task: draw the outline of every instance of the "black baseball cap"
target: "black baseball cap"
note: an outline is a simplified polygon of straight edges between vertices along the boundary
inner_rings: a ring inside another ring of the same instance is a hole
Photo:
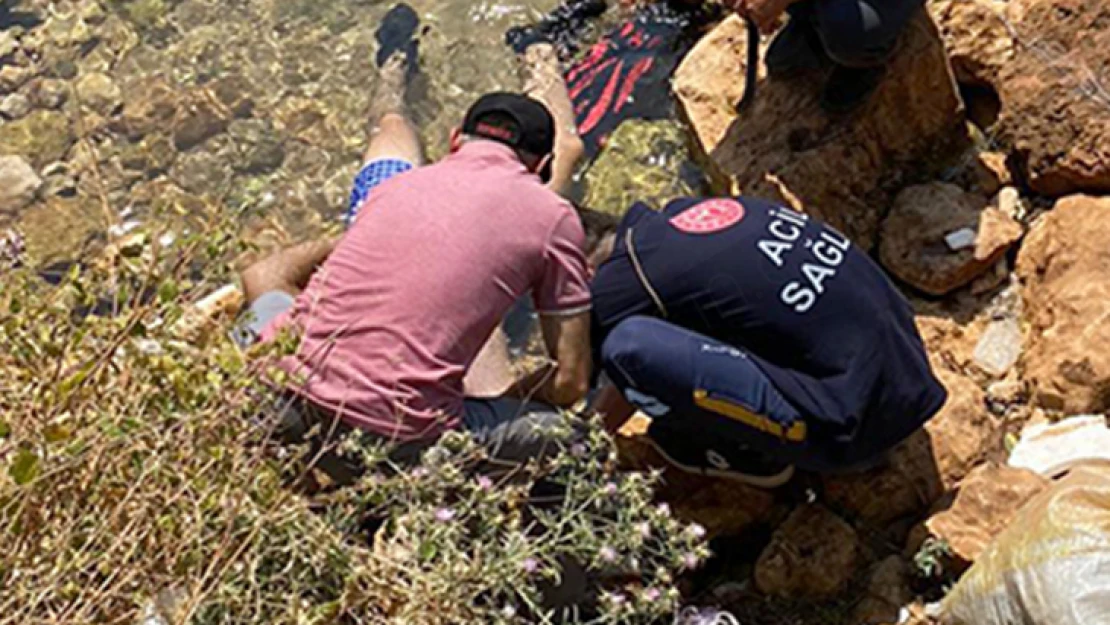
[[[467,112],[462,128],[463,132],[469,135],[499,142],[519,150],[538,156],[545,156],[553,153],[556,129],[554,119],[546,107],[537,100],[515,93],[499,92],[483,95]]]

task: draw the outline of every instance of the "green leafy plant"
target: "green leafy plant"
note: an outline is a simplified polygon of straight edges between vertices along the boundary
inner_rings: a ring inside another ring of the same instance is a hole
[[[951,547],[946,541],[932,537],[928,537],[914,556],[915,570],[920,578],[930,580],[942,578],[946,573],[945,562],[949,560],[953,554]]]

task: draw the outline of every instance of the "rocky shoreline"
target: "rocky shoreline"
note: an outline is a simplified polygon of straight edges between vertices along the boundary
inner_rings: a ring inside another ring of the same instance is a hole
[[[733,608],[746,625],[793,623],[929,623],[928,604],[973,564],[1024,505],[1054,485],[1051,478],[1010,464],[1015,443],[1030,427],[1110,412],[1110,213],[1110,6],[1101,0],[929,0],[874,101],[852,119],[831,120],[819,111],[812,87],[768,81],[754,107],[738,118],[734,106],[743,89],[745,30],[736,17],[718,24],[691,52],[674,77],[674,90],[691,136],[674,121],[628,123],[613,136],[607,151],[587,175],[589,204],[618,206],[700,190],[701,181],[684,157],[688,142],[716,191],[767,196],[827,220],[874,254],[911,296],[934,365],[951,399],[929,426],[894,450],[888,466],[858,475],[801,479],[795,487],[774,493],[667,472],[663,494],[681,514],[707,527],[721,556],[697,580],[704,599]],[[136,219],[188,220],[207,205],[241,212],[245,237],[263,247],[326,230],[342,212],[364,139],[363,116],[374,78],[372,21],[383,9],[358,3],[179,0],[27,0],[0,36],[0,256],[17,242],[3,234],[12,227],[32,264],[72,259],[95,249]],[[448,128],[472,94],[515,82],[511,60],[490,40],[474,40],[444,13],[425,38],[430,72],[419,81],[425,96],[417,110],[434,157]],[[632,426],[620,443],[633,466],[660,466]],[[489,15],[456,5],[457,16],[488,21],[496,34],[521,14]]]

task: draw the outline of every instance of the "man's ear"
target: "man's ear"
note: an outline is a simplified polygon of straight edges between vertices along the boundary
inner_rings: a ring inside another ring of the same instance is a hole
[[[459,150],[463,143],[463,134],[460,128],[456,127],[451,130],[449,141],[449,152],[453,154]]]

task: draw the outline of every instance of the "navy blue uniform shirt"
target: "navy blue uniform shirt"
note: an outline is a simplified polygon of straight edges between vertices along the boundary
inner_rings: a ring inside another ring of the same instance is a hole
[[[677,199],[659,213],[642,204],[635,204],[619,225],[614,255],[599,270],[593,286],[594,350],[598,354],[606,336],[622,321],[634,315],[655,316],[745,350],[780,391],[833,448],[839,447],[846,458],[863,459],[893,446],[924,424],[946,401],[946,391],[933,375],[909,304],[869,256],[836,231],[800,213],[759,199]],[[660,309],[638,274],[634,256],[665,311]]]

